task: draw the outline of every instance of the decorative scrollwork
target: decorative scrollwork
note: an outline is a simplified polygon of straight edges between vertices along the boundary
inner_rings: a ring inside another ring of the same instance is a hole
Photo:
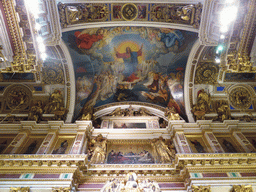
[[[233,106],[238,109],[246,109],[250,107],[251,105],[251,96],[248,90],[242,87],[238,87],[233,89],[232,89],[229,95],[229,100],[232,106]]]
[[[69,187],[65,188],[61,187],[57,188],[58,187],[54,187],[53,189],[52,187],[52,192],[71,192],[71,188]]]
[[[60,18],[61,26],[64,28],[70,25],[81,23],[94,22],[100,22],[105,21],[108,19],[109,11],[108,6],[105,4],[97,4],[79,3],[75,3],[77,4],[71,3],[65,4],[59,3],[58,5]]]
[[[215,84],[217,82],[217,78],[219,69],[216,65],[209,63],[203,63],[197,67],[195,77],[195,84]]]
[[[53,63],[55,64],[47,65],[44,67],[43,67],[42,71],[43,79],[43,83],[48,84],[64,84],[64,73],[62,67],[62,66],[63,65],[59,64]]]
[[[195,192],[211,192],[210,186],[196,186],[192,185],[192,191]]]

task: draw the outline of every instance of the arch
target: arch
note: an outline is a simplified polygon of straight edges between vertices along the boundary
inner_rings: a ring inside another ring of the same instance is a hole
[[[192,114],[191,110],[191,106],[193,103],[193,98],[192,96],[194,91],[193,86],[194,88],[194,80],[196,65],[198,61],[198,56],[201,50],[203,49],[200,47],[200,43],[199,38],[194,44],[190,52],[187,63],[186,68],[184,82],[184,97],[185,109],[187,117],[189,122],[194,122],[193,114]]]

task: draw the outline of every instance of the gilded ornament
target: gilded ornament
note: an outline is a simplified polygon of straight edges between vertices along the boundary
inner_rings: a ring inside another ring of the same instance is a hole
[[[61,91],[56,89],[50,96],[49,98],[49,102],[44,108],[44,113],[53,113],[59,110],[60,110],[60,108],[64,106],[63,99],[63,95],[62,97]]]
[[[204,120],[205,118],[205,114],[210,111],[210,107],[211,99],[210,94],[205,92],[204,89],[203,89],[198,92],[197,101],[197,103],[193,106],[191,111],[193,114],[195,118],[195,120]]]
[[[60,21],[62,27],[65,28],[71,25],[82,23],[95,22],[100,22],[107,21],[107,20],[109,16],[109,9],[107,5],[106,4],[98,3],[89,3],[91,4],[85,3],[68,3],[62,4],[64,3],[59,3],[58,6],[59,11]]]
[[[248,186],[242,185],[234,185],[231,191],[232,192],[253,192],[252,187],[252,185],[246,185]]]
[[[71,192],[71,188],[69,187],[64,188],[62,187],[54,187],[53,189],[52,187],[52,192]]]
[[[221,122],[225,120],[229,120],[231,119],[231,115],[230,108],[227,102],[228,101],[220,100],[222,101],[217,101],[216,103],[217,107],[216,108],[218,116],[214,118],[214,120],[221,121]]]
[[[159,192],[161,191],[159,186],[158,183],[147,178],[142,180],[138,180],[137,176],[135,172],[129,172],[124,179],[115,178],[108,181],[106,183],[101,190],[101,192],[107,192],[105,191],[113,192],[111,191],[122,192],[141,192],[145,191],[150,192]],[[155,173],[154,171],[153,176]]]
[[[198,3],[200,4],[195,5],[191,5],[171,4],[155,4],[151,7],[150,12],[150,16],[152,20],[158,22],[177,23],[191,25],[195,28],[199,28],[201,17],[202,8],[202,4]]]
[[[91,140],[89,144],[88,157],[90,160],[90,164],[103,164],[105,162],[107,145],[107,139],[105,138],[100,134],[95,138]]]
[[[10,190],[10,192],[29,192],[30,190],[30,188],[28,187],[11,187]]]
[[[218,72],[219,70],[218,66],[215,65],[211,63],[201,63],[201,64],[197,66],[195,77],[195,84],[213,84],[217,83]]]
[[[35,105],[31,107],[31,108],[28,114],[28,120],[32,120],[37,122],[38,124],[42,119],[43,109],[43,105],[42,101],[38,100],[40,101],[37,101]]]
[[[168,121],[176,120],[180,120],[180,116],[179,115],[176,111],[174,107],[167,107],[165,110],[165,115],[168,119]]]
[[[132,3],[130,3],[123,5],[123,6],[121,10],[121,14],[123,18],[127,21],[131,21],[137,18],[138,13],[138,9],[136,5]]]
[[[22,85],[15,85],[10,87],[5,95],[6,100],[6,104],[10,109],[14,110],[23,110],[27,108],[29,106],[31,97],[31,91],[26,87]]]
[[[247,109],[252,105],[251,100],[251,96],[249,92],[246,88],[242,87],[239,87],[232,89],[229,95],[229,100],[231,104],[234,108],[241,109]]]
[[[201,186],[203,185],[199,186],[192,185],[192,192],[211,192],[210,186]]]
[[[64,74],[63,69],[61,64],[54,63],[54,64],[49,65],[45,65],[42,69],[42,74],[43,78],[42,82],[48,85],[53,84],[64,84]]]
[[[174,144],[169,145],[169,147],[166,143],[166,139],[165,141],[162,137],[157,138],[159,139],[153,139],[151,143],[151,145],[153,148],[153,155],[155,158],[155,162],[158,163],[164,164],[167,163],[172,163],[173,159],[174,160],[176,152],[174,145]]]

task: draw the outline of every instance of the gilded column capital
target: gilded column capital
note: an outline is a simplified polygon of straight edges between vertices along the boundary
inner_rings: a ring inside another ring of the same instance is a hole
[[[11,187],[10,190],[10,192],[29,192],[30,190],[30,188],[28,187]]]
[[[253,192],[252,187],[251,185],[246,185],[248,186],[242,185],[234,185],[231,191],[232,192]]]
[[[199,186],[192,185],[192,192],[211,192],[210,186],[201,186],[203,185]]]

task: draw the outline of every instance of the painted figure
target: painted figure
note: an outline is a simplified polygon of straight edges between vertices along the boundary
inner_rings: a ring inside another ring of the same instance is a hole
[[[37,145],[37,141],[35,139],[28,147],[26,151],[25,150],[24,154],[33,154],[33,152],[35,149]]]
[[[143,45],[142,43],[141,47],[138,52],[132,52],[131,48],[130,47],[126,47],[126,52],[124,53],[119,53],[114,47],[114,49],[116,53],[116,57],[118,58],[122,58],[124,60],[125,68],[123,72],[123,74],[125,78],[124,80],[129,82],[133,82],[134,80],[139,79],[135,74],[135,73],[137,70],[138,60],[138,56],[142,56],[142,51]]]
[[[225,139],[223,140],[223,144],[227,150],[227,152],[232,153],[237,153],[237,151],[234,146],[233,146],[231,142],[230,142]]]
[[[53,154],[65,154],[66,150],[67,150],[68,144],[67,140],[64,140],[66,141],[62,142],[59,148],[53,151]]]
[[[83,49],[90,49],[92,47],[93,43],[94,43],[102,39],[103,37],[99,32],[96,34],[91,35],[86,33],[81,33],[80,31],[76,31],[75,33],[76,39],[77,47]]]
[[[194,141],[190,141],[194,146],[196,149],[198,153],[206,153],[204,149],[204,148],[199,141],[195,140]]]

